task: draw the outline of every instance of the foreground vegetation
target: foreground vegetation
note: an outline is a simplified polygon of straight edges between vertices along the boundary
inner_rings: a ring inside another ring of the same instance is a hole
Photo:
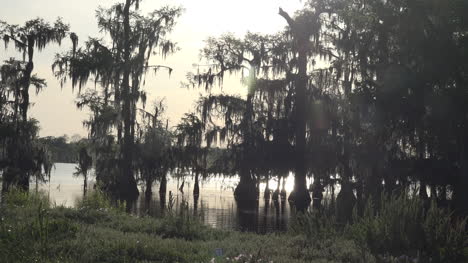
[[[4,197],[1,212],[0,235],[0,251],[4,262],[412,262],[417,259],[421,262],[466,262],[468,256],[465,226],[464,222],[455,223],[446,213],[434,206],[425,213],[422,202],[417,198],[412,199],[402,196],[389,199],[381,210],[380,216],[374,216],[370,204],[366,210],[367,215],[362,217],[355,216],[354,223],[342,227],[334,221],[332,215],[307,214],[298,217],[287,233],[275,233],[264,235],[258,235],[253,233],[231,232],[213,229],[202,224],[188,212],[188,206],[179,213],[168,212],[166,217],[162,219],[134,216],[124,212],[125,205],[112,205],[102,194],[93,193],[77,204],[77,208],[70,208],[51,206],[43,195],[12,192]]]

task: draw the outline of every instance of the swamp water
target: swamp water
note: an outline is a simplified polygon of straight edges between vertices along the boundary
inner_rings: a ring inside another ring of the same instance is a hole
[[[132,210],[136,215],[148,215],[156,217],[161,217],[171,201],[169,192],[172,193],[173,210],[181,209],[182,203],[188,204],[190,212],[195,214],[206,224],[216,228],[231,230],[250,231],[260,233],[279,231],[285,231],[293,210],[288,202],[282,200],[276,201],[263,199],[264,182],[260,184],[260,197],[258,201],[247,209],[239,208],[234,198],[233,192],[238,182],[238,178],[218,177],[200,180],[200,193],[198,200],[194,198],[193,193],[194,179],[190,176],[186,176],[182,193],[179,189],[182,184],[183,180],[168,176],[166,198],[161,201],[159,193],[159,181],[153,184],[153,194],[150,200],[146,199],[144,191],[140,187],[140,196]],[[51,175],[50,183],[39,184],[39,189],[48,193],[52,204],[74,207],[75,203],[83,194],[83,177],[74,177],[75,164],[56,163]],[[294,179],[290,174],[286,181],[286,190],[288,195],[292,191]],[[269,187],[272,191],[277,188],[277,178],[270,180]],[[93,184],[88,182],[88,186],[91,190]],[[34,182],[31,182],[31,188],[34,188]]]

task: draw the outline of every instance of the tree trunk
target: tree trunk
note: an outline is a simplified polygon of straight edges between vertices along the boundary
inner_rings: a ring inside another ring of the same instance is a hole
[[[29,104],[29,91],[30,83],[32,72],[34,68],[33,58],[34,54],[34,49],[35,41],[33,36],[29,36],[27,37],[28,45],[28,62],[24,73],[23,86],[22,94],[23,100],[20,107],[22,112],[23,121],[27,123],[27,116]]]
[[[29,97],[29,91],[30,83],[32,72],[34,68],[33,58],[34,54],[34,49],[35,41],[33,36],[27,36],[28,46],[28,62],[25,69],[24,74],[22,81],[22,88],[21,93],[22,101],[19,106],[22,115],[22,119],[24,124],[23,129],[25,128],[28,120],[28,110],[30,102]],[[18,184],[19,188],[25,191],[29,191],[30,186],[29,183],[30,176],[28,172],[24,171],[24,167],[22,167],[19,164],[16,168],[19,170],[18,177]],[[23,134],[21,134],[23,130],[19,130],[19,139],[29,147],[31,147],[29,140],[30,139]]]
[[[243,118],[244,124],[244,134],[245,140],[243,143],[241,164],[240,173],[239,171],[240,180],[234,192],[234,194],[236,201],[252,201],[257,200],[258,196],[256,186],[251,174],[249,158],[251,153],[251,149],[253,146],[252,140],[251,125],[251,121],[253,112],[252,103],[253,96],[250,92],[247,96],[247,109],[245,114]]]
[[[19,176],[18,185],[18,187],[22,190],[26,192],[29,191],[30,187],[30,182],[29,182],[30,177],[28,172],[23,171],[20,165],[16,166],[20,169],[20,172],[16,175]]]
[[[193,191],[193,195],[195,196],[199,196],[199,191],[200,193],[199,186],[199,172],[197,171],[195,175],[195,182]]]
[[[427,190],[427,186],[425,182],[421,180],[420,182],[419,191],[419,197],[424,200],[427,200],[428,198]]]
[[[307,67],[308,51],[310,32],[304,30],[285,12],[280,8],[279,14],[286,20],[291,29],[298,53],[298,75],[295,82],[295,101],[296,105],[295,120],[296,124],[295,135],[296,140],[295,149],[296,154],[295,173],[295,181],[294,188],[289,197],[289,201],[293,202],[298,210],[303,211],[310,205],[311,199],[306,184],[306,168],[305,164],[306,144],[306,91],[308,79],[307,74]]]
[[[350,221],[352,218],[352,212],[354,207],[356,203],[356,198],[355,198],[351,185],[347,182],[341,185],[341,189],[337,197],[336,201],[337,207],[336,212],[337,210],[337,220],[342,223],[346,223]]]
[[[465,133],[463,130],[458,139],[459,143],[460,151],[459,149],[460,154],[459,158],[460,162],[460,166],[459,173],[457,177],[456,181],[453,187],[453,198],[452,196],[453,201],[457,214],[464,216],[468,215],[468,202],[465,200],[468,200],[468,190],[467,192],[468,186],[468,157],[466,153],[466,144]]]
[[[319,178],[315,178],[315,180],[311,188],[312,194],[312,200],[313,198],[312,204],[314,209],[317,210],[322,210],[322,206],[323,194],[324,189],[323,188]]]
[[[87,193],[87,176],[85,173],[84,178],[83,192],[84,191],[83,193],[85,197]]]
[[[438,199],[437,192],[436,188],[434,184],[430,184],[430,190],[431,198],[432,200],[436,200]]]
[[[160,194],[162,194],[166,195],[167,183],[167,179],[165,174],[164,174],[161,179],[159,191]]]
[[[270,198],[270,196],[271,192],[270,194],[269,181],[269,177],[267,174],[266,180],[266,184],[264,192],[264,198],[265,200],[269,200]]]
[[[152,194],[152,180],[149,178],[146,180],[145,193],[146,196],[151,196]],[[150,177],[152,176],[148,176]]]
[[[286,184],[286,179],[287,175],[283,177],[282,182],[282,188],[280,194],[282,200],[286,200],[287,193],[285,188]]]
[[[255,182],[251,176],[249,169],[246,167],[242,167],[240,171],[240,180],[234,192],[234,194],[236,201],[252,201],[256,200],[258,196],[257,194],[257,190],[255,184]]]
[[[307,50],[306,46],[308,41],[309,40],[305,39],[298,42],[299,48],[298,60],[299,68],[299,75],[296,84],[296,92],[295,96],[296,106],[296,130],[295,128],[296,146],[295,181],[294,188],[289,197],[289,200],[294,202],[295,205],[298,210],[305,210],[311,202],[311,198],[307,189],[306,180],[306,168],[305,164],[306,144],[306,97],[307,75]]]
[[[198,205],[199,199],[199,195],[194,195],[194,205],[193,203],[194,216],[197,216]]]
[[[130,54],[131,50],[130,43],[130,21],[129,17],[131,2],[131,0],[126,0],[125,8],[123,13],[124,17],[124,63],[125,63],[122,81],[122,92],[123,106],[122,113],[124,121],[124,140],[122,150],[122,164],[121,175],[117,183],[117,191],[118,198],[125,200],[135,200],[139,193],[135,179],[133,175],[132,165],[133,163],[133,146],[134,142],[131,131],[132,131],[132,111],[131,106],[133,105],[132,100],[132,94],[130,94],[130,75],[131,71],[130,64]]]
[[[272,198],[275,202],[276,201],[279,199],[280,190],[281,178],[281,174],[278,174],[278,181],[276,190],[273,193]]]
[[[159,191],[160,201],[160,206],[162,211],[164,212],[166,203],[166,199],[167,183],[166,174],[163,174],[161,179]]]

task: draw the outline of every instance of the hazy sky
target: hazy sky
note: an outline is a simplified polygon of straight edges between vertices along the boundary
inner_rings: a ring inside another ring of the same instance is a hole
[[[277,14],[279,6],[292,14],[303,5],[303,1],[299,0],[144,0],[140,8],[144,13],[148,13],[162,5],[182,6],[185,11],[178,21],[174,31],[171,35],[171,39],[176,42],[181,49],[178,53],[163,60],[153,56],[153,63],[162,64],[172,67],[174,71],[170,78],[164,71],[160,71],[157,76],[152,73],[147,74],[145,89],[150,96],[149,103],[156,98],[165,98],[167,109],[166,114],[172,125],[176,124],[183,114],[193,109],[194,102],[203,90],[181,88],[180,83],[185,80],[186,73],[193,70],[192,64],[199,62],[199,51],[204,45],[204,41],[210,36],[218,36],[229,31],[242,37],[247,31],[256,32],[273,33],[285,27],[285,21]],[[55,53],[68,50],[70,46],[69,41],[65,41],[61,47],[52,45],[40,53],[35,53],[35,68],[34,73],[47,80],[48,87],[37,96],[33,96],[32,100],[34,104],[29,115],[39,120],[41,127],[40,136],[53,136],[78,134],[85,136],[87,132],[82,125],[82,121],[86,119],[89,114],[85,111],[77,110],[74,103],[78,91],[72,91],[70,85],[65,85],[62,90],[59,83],[53,76],[51,69],[51,64]],[[62,17],[65,22],[69,23],[72,31],[77,33],[81,44],[89,36],[102,36],[96,27],[95,11],[98,6],[106,7],[120,1],[113,0],[1,0],[0,19],[12,24],[23,24],[25,20],[40,17],[52,22],[58,17]],[[239,83],[238,78],[232,78],[225,82],[224,92],[228,93],[245,94],[245,88]],[[2,61],[12,56],[21,57],[12,47],[5,51],[2,44],[0,48],[0,57]],[[94,84],[88,84],[89,88],[94,88]]]

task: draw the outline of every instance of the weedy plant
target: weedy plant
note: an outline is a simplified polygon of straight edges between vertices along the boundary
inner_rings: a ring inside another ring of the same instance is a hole
[[[178,211],[174,211],[174,199],[171,192],[169,196],[168,212],[163,219],[163,223],[158,231],[163,234],[163,237],[170,238],[182,238],[188,240],[195,240],[206,239],[210,232],[211,232],[209,228],[202,223],[197,216],[193,215],[188,203],[186,200],[182,200],[179,207]]]
[[[59,242],[66,239],[73,238],[78,228],[72,223],[66,220],[52,217],[49,212],[53,209],[44,193],[29,193],[22,191],[13,190],[5,194],[2,204],[0,226],[0,253],[5,262],[46,262],[53,256],[50,247],[50,243]]]
[[[380,202],[380,208],[376,209],[372,201],[368,201],[363,216],[358,216],[355,211],[353,222],[346,227],[344,235],[367,247],[376,255],[385,255],[386,258],[406,256],[420,262],[467,262],[468,233],[466,229],[466,219],[455,218],[451,212],[437,206],[435,202],[431,203],[429,209],[419,197],[405,192],[398,195],[382,195]]]
[[[392,259],[399,260],[403,257],[413,261],[426,262],[468,262],[468,244],[467,219],[455,217],[452,213],[440,207],[434,202],[427,204],[417,196],[404,192],[392,195],[382,194],[378,208],[370,199],[367,203],[362,215],[358,215],[356,207],[354,211],[352,221],[345,225],[339,224],[330,207],[326,207],[320,211],[314,211],[296,215],[289,226],[289,232],[295,235],[303,235],[308,242],[308,246],[322,249],[329,241],[336,242],[343,240],[349,240],[348,245],[354,248],[350,250],[360,252],[351,257],[353,262],[368,262],[369,252],[384,262],[392,262]],[[336,255],[341,254],[336,250]]]
[[[114,201],[110,198],[104,193],[96,190],[83,197],[82,199],[78,199],[75,205],[77,209],[87,210],[92,209],[90,210],[110,211],[117,212],[121,213],[126,211],[126,202],[118,200]]]

